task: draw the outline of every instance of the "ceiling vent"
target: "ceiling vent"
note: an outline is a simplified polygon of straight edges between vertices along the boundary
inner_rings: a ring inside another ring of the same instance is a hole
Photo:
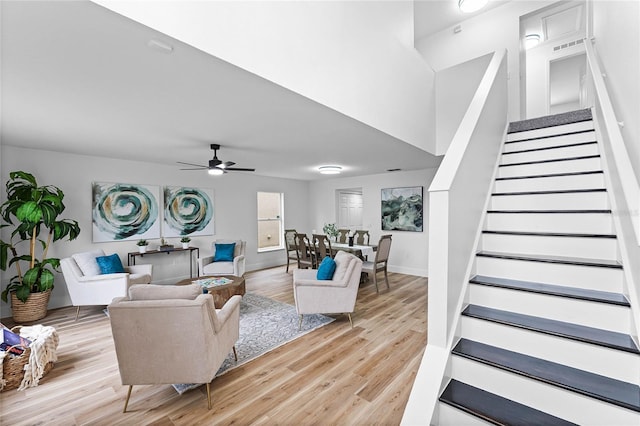
[[[554,52],[557,51],[570,47],[584,43],[584,39],[579,39],[574,41],[573,41],[556,46],[553,49]]]

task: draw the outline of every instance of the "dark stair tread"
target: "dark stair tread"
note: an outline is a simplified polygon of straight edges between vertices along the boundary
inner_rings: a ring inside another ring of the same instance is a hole
[[[487,213],[501,213],[508,214],[512,213],[521,214],[610,214],[612,210],[608,209],[593,209],[571,210],[506,210],[502,209],[500,210],[487,210]]]
[[[527,426],[532,425],[549,425],[567,426],[575,424],[527,406],[480,389],[459,381],[452,378],[438,400],[442,402],[496,425]]]
[[[587,129],[567,132],[557,133],[548,135],[544,135],[533,137],[521,139],[510,141],[505,141],[505,144],[511,144],[531,141],[544,139],[555,138],[572,135],[591,132],[595,132],[595,129]]]
[[[548,115],[534,118],[517,121],[509,123],[508,134],[518,133],[528,131],[577,123],[587,121],[591,121],[592,119],[591,109],[581,109],[579,110],[571,111],[552,115]]]
[[[551,159],[539,160],[529,161],[514,163],[504,164],[500,164],[499,167],[504,167],[524,165],[540,164],[545,163],[559,162],[579,160],[587,159],[600,158],[600,155],[588,155],[586,156],[569,157],[563,158]]]
[[[583,142],[578,142],[561,145],[547,146],[546,147],[532,148],[522,150],[503,152],[502,155],[507,155],[532,152],[557,149],[573,147],[588,145],[597,144],[597,141],[587,141]]]
[[[494,196],[502,196],[525,195],[535,195],[558,194],[586,193],[606,192],[606,188],[587,188],[585,189],[574,189],[552,190],[523,191],[505,192],[495,192],[490,195]]]
[[[561,173],[556,173],[533,175],[529,175],[506,177],[498,177],[494,180],[498,181],[528,179],[545,178],[558,177],[575,176],[597,174],[603,174],[603,170],[592,170],[590,171],[571,172]]]
[[[520,353],[489,345],[461,338],[451,353],[480,362],[517,374],[553,385],[632,410],[640,412],[640,387],[634,384],[615,379]]]
[[[508,253],[485,251],[481,251],[476,253],[477,256],[484,257],[488,257],[505,259],[529,261],[547,263],[553,263],[584,266],[603,267],[610,268],[621,269],[622,265],[618,262],[614,260],[600,259],[594,259],[560,256],[537,255],[527,254]]]
[[[632,353],[640,354],[640,352],[630,336],[626,334],[555,320],[539,317],[527,315],[470,304],[463,310],[462,315],[503,324],[552,335],[624,351]]]
[[[478,275],[470,279],[470,282],[475,284],[496,287],[506,288],[510,289],[577,299],[616,305],[630,307],[629,302],[623,294],[610,292],[556,285],[494,277],[482,276]]]
[[[483,230],[482,233],[489,234],[515,235],[524,236],[533,236],[556,237],[561,237],[584,238],[600,238],[615,239],[618,237],[614,234],[597,234],[575,233],[546,232],[536,232],[514,231]]]

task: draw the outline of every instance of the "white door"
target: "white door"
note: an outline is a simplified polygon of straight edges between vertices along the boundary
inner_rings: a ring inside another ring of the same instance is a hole
[[[362,227],[363,207],[363,198],[361,190],[338,190],[338,217],[337,224],[338,228],[348,228],[354,230]]]

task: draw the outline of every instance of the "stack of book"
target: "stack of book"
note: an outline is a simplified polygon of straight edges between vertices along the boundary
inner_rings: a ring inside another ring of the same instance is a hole
[[[225,277],[212,277],[210,278],[206,278],[193,281],[194,284],[198,284],[207,289],[218,286],[229,284],[234,281]]]

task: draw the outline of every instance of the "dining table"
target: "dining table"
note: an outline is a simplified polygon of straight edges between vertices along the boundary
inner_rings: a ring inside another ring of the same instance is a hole
[[[374,257],[374,253],[377,249],[377,245],[361,245],[357,244],[349,245],[348,243],[344,243],[332,242],[331,246],[333,250],[341,250],[346,251],[364,259],[372,260]]]

